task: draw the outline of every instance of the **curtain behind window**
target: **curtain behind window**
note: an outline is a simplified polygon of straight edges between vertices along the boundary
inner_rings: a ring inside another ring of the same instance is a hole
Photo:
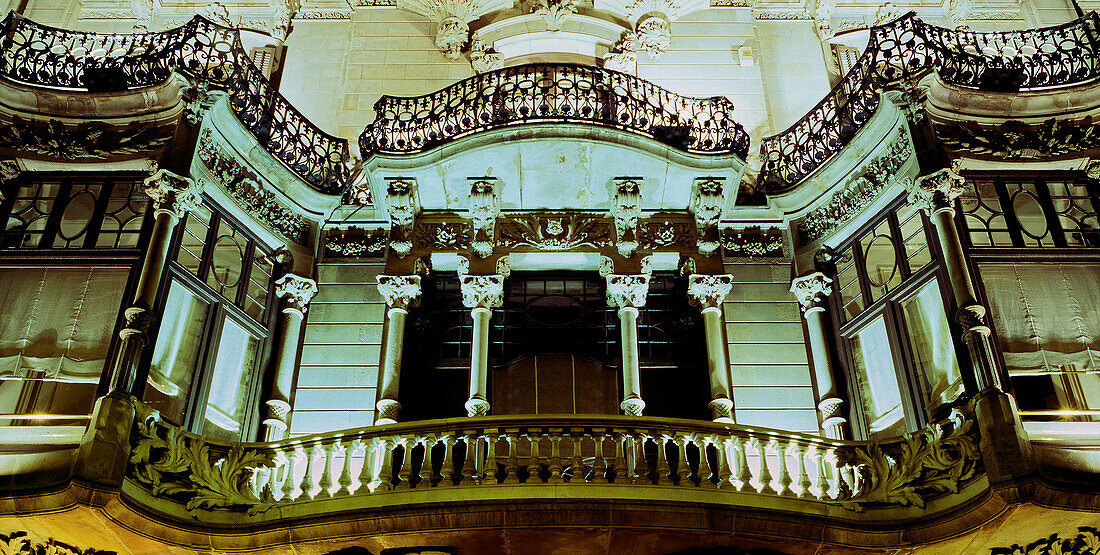
[[[0,379],[36,379],[97,384],[104,367],[127,278],[128,269],[91,266],[75,267],[46,267],[0,268],[0,355]]]

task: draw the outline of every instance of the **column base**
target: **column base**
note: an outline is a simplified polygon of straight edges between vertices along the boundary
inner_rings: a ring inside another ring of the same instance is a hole
[[[489,413],[490,406],[489,402],[484,399],[475,397],[468,400],[465,404],[465,409],[466,407],[468,417],[485,416]]]
[[[624,399],[619,406],[625,415],[634,416],[643,416],[643,411],[645,407],[645,402],[640,398],[635,397],[635,398]]]
[[[732,417],[733,401],[725,397],[718,397],[708,403],[708,407],[712,413],[712,422],[721,423],[731,424],[735,423]]]
[[[379,400],[376,404],[377,414],[376,416],[375,425],[379,425],[392,424],[397,422],[397,418],[399,414],[401,406],[399,402],[393,399],[384,399]]]
[[[95,404],[87,430],[82,438],[75,460],[73,474],[85,480],[99,484],[115,486],[120,484],[128,464],[131,446],[129,438],[134,422],[136,410],[131,400],[116,393],[99,398]]]
[[[1013,398],[1000,390],[990,389],[978,394],[974,404],[974,414],[980,433],[980,448],[984,467],[991,483],[1014,482],[1029,476],[1037,470],[1029,438],[1022,424]]]

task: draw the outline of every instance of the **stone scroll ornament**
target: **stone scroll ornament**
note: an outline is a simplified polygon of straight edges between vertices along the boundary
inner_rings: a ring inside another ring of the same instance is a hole
[[[159,412],[132,398],[137,414],[135,425],[136,437],[131,450],[130,463],[130,477],[148,486],[154,496],[185,503],[186,509],[193,512],[201,510],[227,510],[243,512],[253,515],[266,511],[271,505],[261,501],[250,489],[249,482],[256,468],[274,466],[272,454],[246,448],[242,444],[216,445],[207,443],[205,438],[185,431],[180,427],[161,421]]]

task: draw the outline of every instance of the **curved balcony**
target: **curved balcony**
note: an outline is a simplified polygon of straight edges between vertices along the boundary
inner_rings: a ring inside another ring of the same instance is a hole
[[[565,484],[572,499],[646,499],[693,504],[704,503],[820,515],[860,523],[919,519],[972,501],[989,486],[980,470],[978,440],[968,408],[954,411],[951,418],[912,435],[881,443],[827,440],[815,435],[700,421],[596,415],[495,416],[414,422],[349,430],[268,443],[228,444],[209,441],[159,421],[156,413],[139,404],[128,477],[122,491],[138,503],[155,504],[161,514],[211,525],[269,526],[280,520],[383,507],[478,500],[560,498],[564,494],[553,486]]]
[[[1100,17],[1094,12],[1078,20],[1058,26],[1027,31],[979,33],[946,29],[924,23],[913,13],[881,26],[871,28],[868,46],[851,71],[805,116],[782,133],[763,139],[761,146],[762,167],[758,184],[765,193],[777,193],[789,190],[819,168],[849,142],[873,114],[879,103],[879,92],[891,84],[906,81],[912,83],[934,69],[946,83],[979,90],[1004,92],[1072,86],[1089,82],[1100,77]]]
[[[37,24],[13,12],[3,21],[0,42],[0,76],[21,84],[90,92],[110,92],[151,86],[165,81],[174,70],[187,75],[200,87],[226,90],[235,114],[262,146],[308,184],[325,193],[337,193],[345,188],[350,178],[348,142],[324,132],[293,107],[268,81],[243,49],[238,31],[220,26],[198,16],[183,26],[165,31],[141,34],[104,34],[63,30]]]
[[[681,96],[634,76],[596,67],[576,64],[528,64],[479,74],[431,94],[415,97],[382,96],[374,107],[378,117],[360,135],[360,151],[364,158],[374,154],[407,154],[420,152],[473,133],[510,126],[543,122],[576,123],[622,130],[654,139],[682,151],[709,154],[733,153],[745,159],[750,138],[741,125],[732,119],[734,105],[726,97],[692,98]]]

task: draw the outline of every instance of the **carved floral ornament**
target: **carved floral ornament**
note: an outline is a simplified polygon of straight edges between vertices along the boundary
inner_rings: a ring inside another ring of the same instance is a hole
[[[719,308],[733,288],[733,276],[729,274],[710,275],[698,274],[693,274],[688,277],[687,294],[691,302],[702,309]]]
[[[694,186],[689,208],[695,219],[698,232],[698,246],[700,254],[708,257],[713,255],[718,250],[720,243],[718,232],[718,225],[726,202],[724,178],[717,178],[708,177],[697,179]]]
[[[300,314],[304,314],[310,302],[318,292],[318,286],[315,280],[288,273],[279,278],[275,282],[275,292],[278,297],[284,299],[287,306],[285,310],[294,311]]]
[[[832,282],[823,272],[815,272],[792,280],[790,291],[793,293],[804,311],[815,309],[821,310],[826,299],[832,292]]]
[[[751,228],[738,229],[730,228],[722,229],[720,239],[722,247],[729,256],[738,256],[750,258],[765,257],[778,257],[783,256],[784,241],[782,231],[778,228],[772,228],[765,231],[756,226]]]
[[[504,66],[504,60],[502,55],[491,47],[486,45],[476,32],[472,36],[470,50],[471,67],[477,73],[484,73],[500,69]]]
[[[503,305],[503,286],[504,276],[498,274],[486,275],[467,275],[460,276],[460,287],[464,306],[468,308],[480,308],[489,309]]]
[[[953,207],[953,203],[966,189],[965,179],[952,170],[946,168],[915,180],[908,189],[907,201],[919,209],[929,214],[945,209],[949,210]]]
[[[33,539],[24,531],[17,531],[7,534],[0,534],[0,554],[7,555],[117,555],[115,551],[99,550],[92,548],[83,549],[51,538],[44,541]]]
[[[420,210],[416,181],[410,178],[387,178],[385,203],[387,208],[387,212],[391,225],[390,249],[402,259],[412,251],[412,236],[414,220]]]
[[[547,26],[547,31],[556,32],[561,30],[562,25],[569,16],[576,13],[577,5],[580,0],[536,0],[535,7],[533,14],[543,19]]]
[[[201,189],[191,178],[178,175],[163,169],[159,169],[144,181],[146,194],[152,199],[157,213],[164,212],[171,214],[177,219],[183,218],[185,214],[201,205]]]
[[[650,276],[645,274],[632,275],[616,274],[606,275],[607,284],[606,293],[608,305],[622,309],[627,308],[640,308],[645,306]]]
[[[528,247],[538,250],[560,252],[584,247],[595,248],[603,248],[612,245],[612,232],[610,222],[606,219],[591,213],[563,212],[561,213],[519,214],[511,215],[499,225],[497,244],[505,248]]]
[[[418,303],[421,296],[421,275],[378,275],[378,290],[385,299],[388,306],[393,308],[406,309],[413,307]]]

